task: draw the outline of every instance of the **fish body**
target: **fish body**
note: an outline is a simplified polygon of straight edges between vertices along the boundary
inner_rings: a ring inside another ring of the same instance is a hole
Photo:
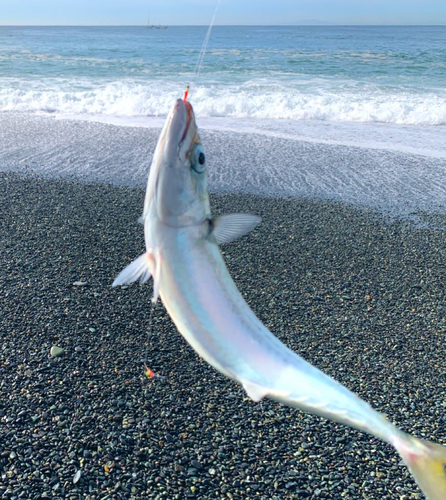
[[[373,426],[380,437],[387,436],[388,423],[359,398],[289,349],[263,325],[250,308],[236,286],[227,269],[215,239],[209,236],[209,228],[204,224],[182,228],[158,227],[162,234],[162,262],[160,278],[160,296],[169,314],[182,334],[200,356],[222,373],[240,383],[252,399],[257,401],[266,396],[309,411],[340,420],[365,430]]]
[[[233,214],[212,218],[207,189],[207,167],[192,108],[189,103],[178,100],[168,118],[159,139],[149,177],[142,219],[145,233],[146,252],[124,269],[114,282],[114,286],[139,280],[143,282],[154,276],[154,301],[159,296],[179,331],[199,355],[220,372],[241,384],[252,399],[258,401],[266,397],[345,424],[377,436],[395,447],[411,470],[429,500],[446,500],[446,476],[443,468],[446,463],[446,448],[409,436],[401,431],[352,392],[307,362],[280,342],[261,322],[249,307],[229,274],[218,245],[230,241],[250,231],[261,219],[249,214]]]

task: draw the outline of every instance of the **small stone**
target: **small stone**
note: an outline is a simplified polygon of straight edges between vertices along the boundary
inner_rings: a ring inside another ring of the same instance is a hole
[[[310,493],[306,490],[298,490],[295,492],[298,497],[306,498],[310,496]]]
[[[9,456],[10,459],[15,459],[17,455],[16,454],[14,451],[12,451]]]
[[[75,281],[74,283],[73,281],[73,286],[84,286],[88,284],[88,282],[86,281]]]
[[[78,469],[73,478],[73,484],[75,484],[80,480],[81,476],[82,473],[80,469]]]
[[[51,348],[50,352],[50,356],[53,357],[58,357],[62,356],[65,352],[65,350],[57,346],[53,345]]]

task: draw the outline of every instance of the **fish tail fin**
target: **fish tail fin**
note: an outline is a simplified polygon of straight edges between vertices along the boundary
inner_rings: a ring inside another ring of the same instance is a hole
[[[394,443],[393,443],[403,460],[413,475],[416,481],[428,500],[442,500],[446,499],[446,447],[441,445],[422,440],[406,434],[400,433]]]

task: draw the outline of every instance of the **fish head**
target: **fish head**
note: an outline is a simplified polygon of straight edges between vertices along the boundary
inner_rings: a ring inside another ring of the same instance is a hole
[[[178,99],[168,117],[160,136],[155,152],[150,172],[143,217],[155,215],[164,223],[174,227],[180,227],[199,223],[210,217],[210,210],[207,186],[207,173],[206,158],[198,131],[192,106],[189,102]]]

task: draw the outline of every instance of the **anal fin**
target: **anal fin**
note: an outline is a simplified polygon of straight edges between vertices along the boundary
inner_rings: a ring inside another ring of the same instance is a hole
[[[154,274],[153,279],[154,277],[153,292],[152,303],[155,304],[159,297],[160,278],[161,272],[161,260],[159,255],[158,254],[158,258],[154,260]]]
[[[264,398],[267,395],[269,391],[264,387],[254,383],[247,381],[242,381],[242,383],[243,387],[248,395],[253,401],[257,402]]]

